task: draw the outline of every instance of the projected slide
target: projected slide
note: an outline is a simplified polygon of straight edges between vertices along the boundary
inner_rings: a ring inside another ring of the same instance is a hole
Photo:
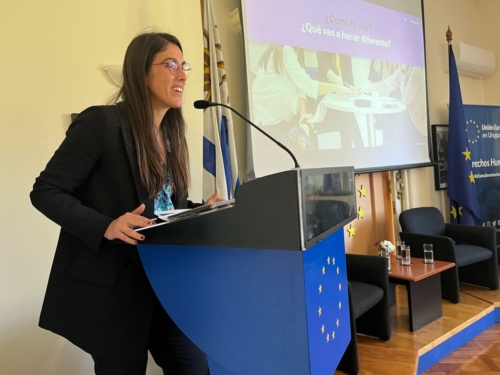
[[[252,120],[292,150],[302,167],[315,167],[353,165],[358,169],[377,170],[425,163],[429,163],[427,104],[423,26],[420,0],[395,1],[391,0],[362,1],[358,0],[246,0],[244,6],[244,19],[250,111]],[[255,173],[259,176],[290,168],[291,162],[285,153],[256,132],[252,132],[252,148]]]

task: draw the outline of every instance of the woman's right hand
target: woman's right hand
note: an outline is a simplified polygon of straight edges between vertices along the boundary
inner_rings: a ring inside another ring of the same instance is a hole
[[[142,204],[131,212],[126,213],[110,223],[104,235],[105,239],[112,240],[119,239],[129,244],[136,245],[140,241],[144,240],[145,236],[133,230],[134,227],[147,227],[155,224],[155,222],[140,215],[145,211],[145,205]]]

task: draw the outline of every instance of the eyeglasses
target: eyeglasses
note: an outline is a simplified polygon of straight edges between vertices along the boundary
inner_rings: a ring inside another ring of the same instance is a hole
[[[153,65],[165,65],[166,68],[168,68],[171,74],[174,75],[178,74],[180,68],[183,70],[187,77],[189,77],[191,71],[191,67],[189,63],[185,62],[181,63],[179,63],[177,59],[171,59],[169,60],[164,62],[152,64]]]

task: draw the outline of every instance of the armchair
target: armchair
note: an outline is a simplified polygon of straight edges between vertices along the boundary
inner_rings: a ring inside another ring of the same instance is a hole
[[[389,302],[389,291],[387,258],[376,256],[346,254],[346,261],[348,284],[350,314],[351,336],[351,340],[339,364],[338,369],[348,374],[354,375],[359,373],[359,360],[357,348],[357,341],[356,334],[360,333],[376,337],[385,341],[391,339],[391,322]]]
[[[496,291],[499,287],[496,243],[496,229],[486,227],[450,224],[445,223],[440,211],[434,207],[423,207],[406,210],[400,214],[399,219],[402,230],[399,238],[411,247],[412,256],[423,258],[423,243],[432,243],[434,248],[434,260],[454,262],[457,266],[441,273],[442,298],[454,303],[460,302],[459,287],[459,281],[489,288]]]

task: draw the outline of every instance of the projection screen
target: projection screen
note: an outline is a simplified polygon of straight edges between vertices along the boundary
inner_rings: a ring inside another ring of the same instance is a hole
[[[250,119],[257,125],[288,147],[295,154],[302,168],[341,166],[354,166],[357,172],[387,170],[430,165],[430,155],[423,15],[422,0],[307,0],[242,0],[242,14],[244,31]],[[251,137],[251,148],[254,172],[257,177],[292,168],[294,163],[285,152],[252,128]]]

